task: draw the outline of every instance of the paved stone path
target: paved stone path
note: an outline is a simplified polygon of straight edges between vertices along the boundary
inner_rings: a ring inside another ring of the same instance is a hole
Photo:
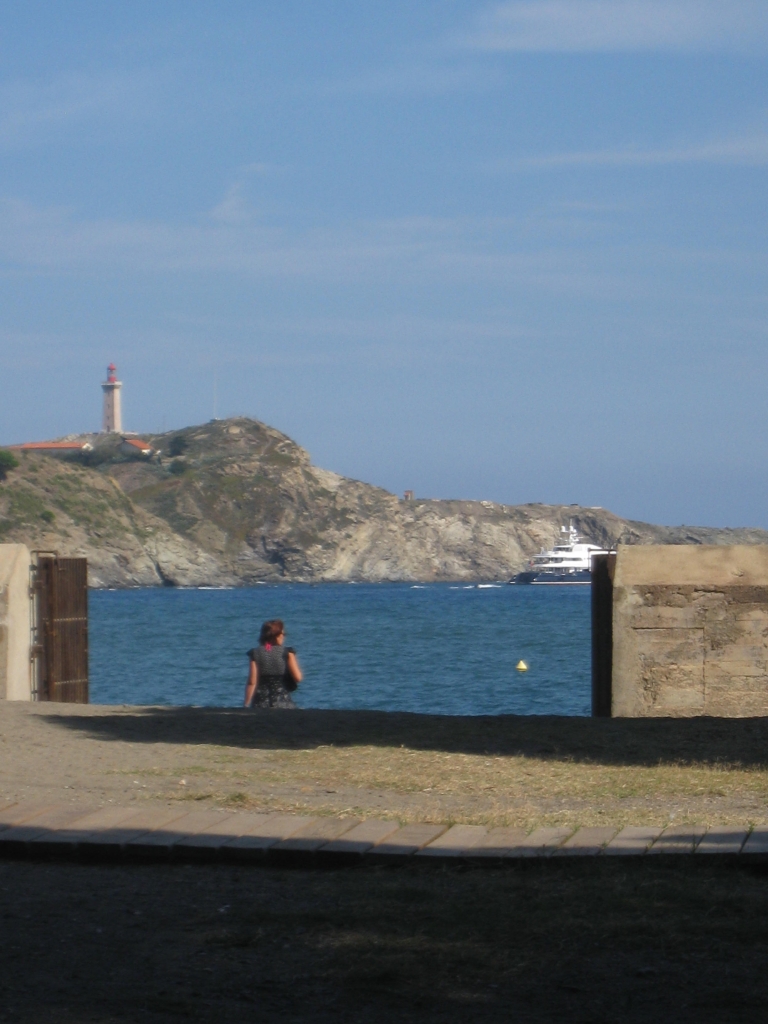
[[[312,817],[279,813],[251,813],[165,808],[108,807],[96,809],[68,804],[11,804],[0,806],[0,856],[159,859],[240,862],[268,861],[274,863],[305,865],[367,861],[401,861],[413,857],[446,862],[467,861],[477,863],[551,857],[674,855],[728,855],[742,857],[768,858],[768,825],[749,828],[690,826],[602,828],[539,828],[529,834],[518,828],[487,828],[469,825],[412,824],[400,827],[397,822],[375,819]]]

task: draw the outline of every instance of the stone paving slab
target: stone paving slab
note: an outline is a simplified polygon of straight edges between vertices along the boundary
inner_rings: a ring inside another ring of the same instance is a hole
[[[695,826],[671,825],[666,828],[627,826],[617,833],[614,827],[573,829],[565,828],[540,828],[527,835],[523,829],[425,823],[400,826],[397,822],[375,819],[313,817],[276,812],[250,813],[163,807],[104,807],[97,809],[61,804],[13,804],[0,807],[0,856],[70,856],[77,854],[92,858],[118,855],[180,859],[204,858],[227,861],[258,861],[268,856],[272,861],[310,866],[318,859],[329,863],[384,858],[402,860],[413,857],[472,862],[548,857],[672,854],[723,855],[768,858],[768,825],[758,825],[751,831],[743,826]]]
[[[132,812],[120,825],[100,830],[94,830],[79,843],[79,851],[87,856],[116,856],[122,853],[128,844],[151,832],[168,827],[187,813],[184,808],[143,808]]]
[[[312,854],[328,843],[342,836],[360,823],[359,819],[318,818],[292,834],[287,838],[276,843],[269,848],[268,855],[273,860],[291,861],[295,860],[294,854]]]
[[[369,819],[361,822],[340,837],[325,844],[320,851],[324,856],[347,855],[354,857],[360,857],[373,847],[392,836],[400,827],[398,823],[379,819]]]
[[[9,811],[13,808],[18,807],[17,802],[5,800],[7,801],[0,802],[0,828],[4,827],[2,824],[2,817],[6,811]]]
[[[239,824],[228,819],[187,835],[177,841],[173,847],[174,851],[206,851],[215,850],[239,836]]]
[[[201,832],[232,817],[231,813],[212,811],[192,811],[184,814],[164,827],[152,830],[127,842],[126,849],[134,855],[155,855],[160,852],[171,854],[171,850],[185,838]]]
[[[481,826],[463,825],[455,825],[416,852],[416,856],[424,856],[455,857],[465,855],[484,839],[487,833],[487,829]]]
[[[537,828],[527,837],[526,844],[518,849],[517,857],[549,857],[575,831],[571,828],[550,828]]]
[[[520,849],[528,846],[528,835],[524,829],[511,827],[498,827],[490,830],[480,842],[472,847],[468,854],[472,859],[479,858],[496,858],[505,859],[519,856]]]
[[[370,857],[407,857],[414,854],[447,830],[447,825],[427,824],[411,824],[400,828],[384,841],[373,847],[366,856]]]
[[[21,804],[17,803],[9,805],[0,812],[0,831],[21,824],[34,818],[44,812],[61,808],[61,804],[54,802],[41,803]]]
[[[739,854],[749,834],[749,829],[736,826],[717,826],[708,830],[696,847],[695,851],[696,855],[703,854]]]
[[[764,825],[755,827],[750,834],[741,850],[741,855],[768,855],[768,826]]]
[[[86,815],[89,809],[70,805],[59,805],[47,810],[30,815],[25,815],[19,823],[0,831],[0,848],[17,852],[21,852],[21,848],[25,847],[33,840],[47,834],[54,834],[58,831],[66,828],[71,824]]]
[[[87,813],[70,822],[67,827],[55,828],[47,828],[43,833],[36,836],[30,841],[41,849],[45,847],[48,853],[72,851],[73,846],[76,849],[94,833],[101,834],[126,822],[136,813],[134,809],[123,807],[108,807]]]
[[[579,829],[559,847],[554,851],[553,856],[598,856],[604,848],[613,838],[616,833],[616,827],[590,827]]]
[[[648,855],[681,854],[691,854],[707,830],[706,826],[669,826],[661,834],[648,851]]]
[[[603,851],[603,856],[644,855],[662,832],[662,827],[648,827],[626,826],[606,845]]]
[[[244,836],[261,832],[273,816],[266,814],[230,813],[224,819],[198,831],[188,835],[175,844],[174,850],[178,852],[195,851],[218,851],[224,846]]]
[[[255,823],[254,826],[221,847],[221,854],[224,859],[236,861],[249,861],[265,857],[269,849],[276,844],[294,835],[303,828],[318,820],[313,817],[276,813],[263,816],[263,821]]]

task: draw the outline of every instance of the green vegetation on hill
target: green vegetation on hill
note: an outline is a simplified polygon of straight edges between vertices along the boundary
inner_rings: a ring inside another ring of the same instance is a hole
[[[94,450],[64,459],[25,451],[12,475],[0,483],[0,538],[88,556],[93,585],[246,584],[262,580],[373,580],[506,579],[521,568],[533,553],[555,542],[560,526],[571,519],[585,536],[599,543],[768,543],[766,531],[658,527],[625,521],[602,509],[540,505],[508,506],[490,502],[427,500],[405,502],[379,488],[313,466],[307,452],[283,434],[257,421],[238,417],[143,438],[155,449],[152,458],[125,452],[118,436],[89,435]]]
[[[17,458],[9,451],[4,449],[0,449],[0,481],[4,481],[10,471],[18,467],[19,463]]]

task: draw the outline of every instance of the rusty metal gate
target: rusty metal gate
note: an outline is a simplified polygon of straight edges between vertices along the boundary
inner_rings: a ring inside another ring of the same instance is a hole
[[[32,568],[32,589],[33,605],[32,628],[33,676],[32,680],[33,700],[42,701],[89,703],[88,664],[88,623],[87,558],[61,558],[52,553],[35,552],[35,559]]]

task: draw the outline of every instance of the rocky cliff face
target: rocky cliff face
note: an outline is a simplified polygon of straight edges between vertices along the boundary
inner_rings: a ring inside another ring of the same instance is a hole
[[[606,546],[622,543],[768,543],[768,531],[667,528],[623,520],[602,509],[538,505],[508,506],[487,502],[424,500],[405,502],[381,489],[313,466],[307,452],[281,433],[257,421],[237,417],[162,435],[143,435],[160,454],[148,460],[123,454],[117,438],[89,437],[95,451],[75,462],[29,452],[0,486],[0,542],[24,542],[31,547],[88,557],[92,586],[111,587],[166,585],[248,585],[258,581],[403,580],[417,581],[506,579],[522,568],[533,553],[556,542],[560,527],[571,518],[584,537]]]

